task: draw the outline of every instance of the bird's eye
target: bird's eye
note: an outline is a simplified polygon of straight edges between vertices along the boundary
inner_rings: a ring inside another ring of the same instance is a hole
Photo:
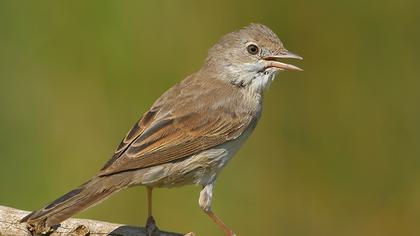
[[[259,49],[257,45],[253,44],[251,44],[247,46],[247,50],[249,54],[254,55],[258,54],[259,53]]]

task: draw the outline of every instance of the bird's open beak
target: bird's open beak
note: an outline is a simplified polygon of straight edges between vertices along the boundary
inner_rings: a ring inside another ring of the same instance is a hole
[[[302,69],[298,67],[293,65],[280,62],[277,60],[284,59],[297,59],[302,60],[304,59],[300,56],[298,56],[298,55],[288,51],[280,53],[281,54],[266,57],[262,58],[267,62],[267,67],[273,67],[278,68],[281,70],[286,70],[303,71]]]

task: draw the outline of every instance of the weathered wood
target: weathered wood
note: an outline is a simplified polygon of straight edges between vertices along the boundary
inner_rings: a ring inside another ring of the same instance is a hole
[[[61,223],[59,227],[50,235],[53,236],[62,236],[66,235],[71,236],[102,236],[106,235],[125,236],[147,236],[145,228],[136,227],[125,225],[106,222],[84,219],[71,218]],[[0,205],[0,235],[7,236],[26,236],[31,234],[26,228],[26,223],[19,223],[19,220],[30,212]],[[183,234],[166,232],[162,231],[156,236],[182,236]],[[193,236],[193,233],[189,233],[184,236]]]

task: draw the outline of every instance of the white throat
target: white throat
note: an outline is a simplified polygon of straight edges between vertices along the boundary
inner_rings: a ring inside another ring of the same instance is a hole
[[[231,83],[241,87],[247,87],[252,90],[261,94],[264,90],[268,89],[271,83],[274,79],[278,72],[278,69],[272,68],[268,68],[262,71],[263,65],[250,63],[248,64],[243,64],[235,66],[231,65],[227,67],[229,72],[224,79],[230,81]]]

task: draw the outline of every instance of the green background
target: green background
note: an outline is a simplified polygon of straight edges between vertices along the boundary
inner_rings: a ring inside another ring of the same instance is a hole
[[[276,32],[289,50],[303,56],[306,60],[296,63],[306,70],[301,73],[281,73],[266,94],[263,116],[255,132],[218,179],[212,207],[238,235],[338,235],[342,236],[365,235],[420,235],[420,1],[416,0],[290,1],[190,1],[177,0],[141,1],[2,1],[0,6],[0,204],[31,210],[36,209],[83,182],[95,173],[111,155],[115,147],[131,126],[162,92],[201,66],[209,48],[224,34],[254,22],[266,24]],[[182,232],[193,231],[201,236],[223,234],[202,212],[198,205],[199,187],[189,186],[175,189],[159,189],[155,191],[154,213],[161,229]],[[133,188],[121,192],[105,202],[76,216],[143,226],[146,216],[146,192],[144,188]]]

